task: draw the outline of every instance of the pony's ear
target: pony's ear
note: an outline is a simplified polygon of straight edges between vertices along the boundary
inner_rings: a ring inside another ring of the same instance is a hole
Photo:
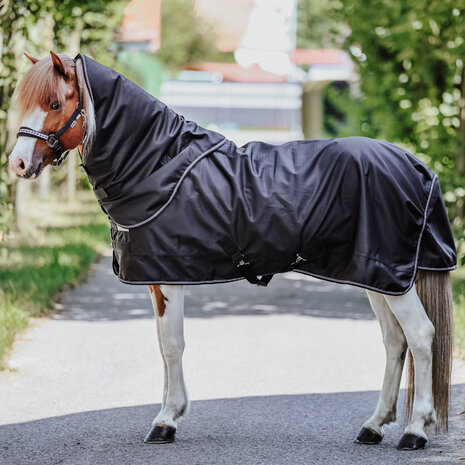
[[[32,64],[34,64],[39,61],[38,59],[31,56],[25,52],[23,52],[24,54]]]
[[[53,64],[55,69],[61,74],[65,77],[68,77],[68,75],[65,64],[62,61],[59,56],[52,51],[50,51]]]

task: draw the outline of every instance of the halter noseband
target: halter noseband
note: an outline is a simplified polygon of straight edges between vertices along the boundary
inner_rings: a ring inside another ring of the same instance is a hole
[[[63,153],[63,148],[60,139],[67,130],[74,127],[81,116],[85,116],[85,112],[81,105],[79,100],[76,105],[76,109],[63,126],[56,132],[47,134],[24,126],[20,127],[16,135],[17,138],[21,136],[35,138],[45,140],[48,146],[53,149],[53,150],[56,155],[56,159],[52,162],[52,166],[59,167],[67,157],[69,150]]]

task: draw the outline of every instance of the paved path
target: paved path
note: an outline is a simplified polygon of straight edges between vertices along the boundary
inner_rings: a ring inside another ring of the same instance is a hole
[[[424,451],[409,453],[396,451],[395,446],[401,434],[400,425],[390,427],[382,444],[370,447],[353,444],[353,440],[365,419],[369,417],[376,403],[384,369],[384,352],[379,331],[363,291],[346,286],[338,286],[294,274],[274,278],[268,289],[256,288],[245,283],[187,288],[186,301],[186,334],[185,373],[192,404],[189,417],[179,425],[177,443],[166,445],[143,445],[142,440],[158,410],[162,391],[162,371],[147,288],[120,284],[110,271],[109,258],[94,266],[94,276],[62,299],[54,316],[37,320],[17,343],[10,362],[11,371],[0,373],[0,465],[105,464],[373,464],[464,463],[458,459],[465,457],[464,415],[456,415],[465,408],[465,368],[457,363],[450,435],[431,438],[431,445]]]

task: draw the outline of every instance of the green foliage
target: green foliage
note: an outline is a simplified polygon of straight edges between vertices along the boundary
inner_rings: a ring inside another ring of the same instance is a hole
[[[341,0],[343,7],[339,12],[342,18],[349,23],[352,30],[347,42],[347,48],[358,63],[361,77],[362,104],[366,110],[366,116],[361,120],[360,129],[362,134],[402,143],[409,147],[438,173],[451,218],[456,226],[462,226],[462,232],[458,229],[459,251],[463,251],[463,219],[465,215],[465,113],[464,105],[465,69],[463,60],[465,55],[465,4],[451,0],[431,1],[409,0],[401,3],[388,0],[380,0],[373,2],[361,2],[350,0]],[[464,255],[459,253],[459,259],[463,261]]]
[[[71,0],[0,0],[0,32],[1,36],[0,63],[0,242],[10,222],[13,211],[13,183],[7,167],[7,152],[15,139],[7,122],[7,116],[13,118],[10,109],[15,88],[28,63],[22,53],[26,49],[31,54],[40,58],[52,48],[56,51],[80,50],[96,58],[105,64],[111,65],[117,52],[114,40],[117,28],[121,22],[124,7],[129,0],[89,0],[85,1]]]
[[[465,36],[465,5],[452,0],[433,1],[419,0],[407,0],[401,3],[390,0],[363,1],[341,0],[341,7],[333,16],[349,24],[351,31],[345,46],[357,64],[360,72],[362,97],[358,101],[365,111],[359,125],[359,134],[386,139],[409,146],[439,174],[445,197],[453,216],[463,217],[465,170],[465,134],[463,108]]]
[[[11,346],[17,333],[20,332],[26,328],[28,321],[28,317],[27,313],[10,300],[12,299],[6,297],[0,288],[0,370],[6,369],[6,365],[4,361],[4,357],[8,350]]]
[[[454,333],[455,347],[461,357],[465,358],[465,268],[463,267],[452,273],[452,279],[454,302]]]
[[[158,58],[152,54],[143,52],[134,53],[125,51],[119,54],[118,61],[116,69],[136,83],[152,95],[159,98],[161,85],[163,81],[163,67]]]
[[[455,218],[452,224],[452,228],[453,234],[456,239],[457,243],[458,264],[465,269],[465,219]],[[464,289],[465,292],[465,286]]]
[[[405,147],[429,165],[439,176],[444,196],[459,242],[459,259],[465,260],[465,239],[463,231],[463,221],[465,217],[465,44],[465,3],[452,0],[406,0],[401,2],[392,0],[334,0],[326,6],[315,0],[300,0],[299,11],[308,11],[308,20],[299,19],[305,26],[298,29],[301,44],[324,46],[338,43],[333,35],[320,32],[315,21],[329,25],[329,31],[335,30],[332,24],[347,24],[349,28],[344,45],[357,66],[360,77],[360,90],[349,95],[347,91],[331,88],[327,89],[326,97],[331,106],[343,114],[344,118],[335,118],[332,112],[326,122],[326,128],[331,134],[341,136],[358,135],[389,140]],[[346,31],[343,27],[339,30],[343,38]]]
[[[37,11],[28,10],[23,1],[7,2],[0,2],[0,32],[1,36],[0,53],[1,58],[0,65],[0,236],[4,235],[12,210],[12,185],[8,168],[7,148],[11,138],[7,125],[7,117],[15,87],[21,73],[21,67],[17,64],[18,58],[16,50],[22,37],[28,34],[28,27],[40,18]]]
[[[219,53],[215,47],[215,38],[212,26],[202,18],[196,16],[193,0],[164,0],[162,3],[162,28],[161,47],[156,55],[166,68],[173,70],[177,70],[189,63],[201,60],[215,60]]]
[[[118,51],[115,37],[124,15],[124,8],[130,0],[90,0],[86,1],[74,0],[54,0],[53,15],[55,23],[54,31],[57,45],[60,50],[66,50],[70,36],[79,33],[79,50],[97,59],[103,64],[108,66],[112,65]]]
[[[357,98],[335,89],[327,91],[329,101],[345,113],[339,135],[358,134],[399,143],[409,148],[438,173],[451,218],[463,218],[465,214],[465,113],[464,105],[465,3],[453,0],[407,0],[400,2],[392,0],[333,0],[327,3],[316,0],[299,0],[298,44],[302,46],[336,46],[344,39],[344,48],[349,52],[357,66],[360,77],[360,91]],[[338,121],[328,121],[330,131],[338,133]]]
[[[347,25],[334,17],[333,11],[341,9],[341,4],[339,0],[298,0],[297,7],[297,48],[341,48],[344,42],[344,38],[349,32]]]
[[[365,117],[365,108],[360,103],[360,101],[351,97],[348,86],[343,83],[334,83],[325,87],[323,92],[324,114],[324,128],[325,134],[329,137],[350,137],[360,132],[359,121]]]
[[[78,283],[85,275],[91,265],[100,254],[109,248],[110,238],[107,218],[101,211],[90,192],[81,192],[78,204],[73,207],[51,201],[47,203],[32,202],[30,206],[32,223],[37,224],[37,230],[29,232],[28,237],[15,239],[11,236],[3,245],[0,256],[0,368],[7,349],[11,346],[15,335],[26,327],[29,316],[39,316],[51,308],[56,294],[66,286]]]

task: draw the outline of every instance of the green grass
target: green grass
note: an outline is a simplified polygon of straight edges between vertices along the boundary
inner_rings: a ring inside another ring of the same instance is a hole
[[[452,280],[454,300],[454,330],[455,348],[460,357],[465,358],[465,268],[462,268],[452,273]]]
[[[27,327],[29,317],[26,311],[15,305],[13,301],[2,293],[0,295],[1,300],[0,305],[0,370],[5,368],[5,355],[10,347],[11,347],[17,334]]]
[[[88,271],[90,266],[99,255],[109,250],[110,240],[108,221],[90,192],[81,192],[76,203],[72,205],[55,200],[46,202],[35,200],[28,203],[27,233],[11,235],[0,245],[0,369],[5,367],[5,359],[16,335],[27,326],[29,318],[43,315],[52,309],[54,300],[59,292],[70,286],[75,285],[81,281]]]

